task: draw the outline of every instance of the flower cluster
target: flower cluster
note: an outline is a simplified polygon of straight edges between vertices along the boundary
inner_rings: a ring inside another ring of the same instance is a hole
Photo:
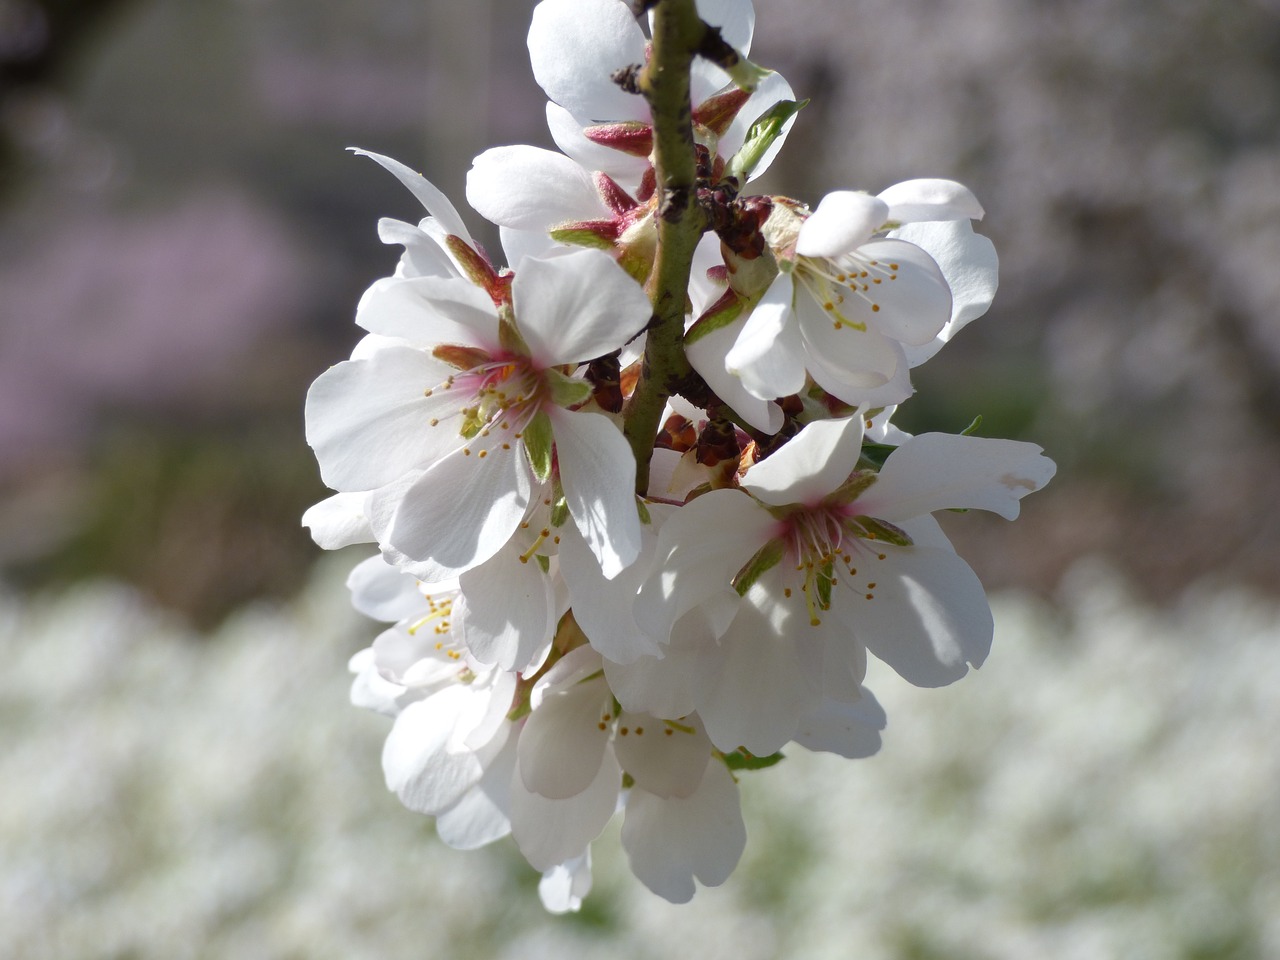
[[[948,180],[908,180],[876,194],[836,191],[815,205],[745,191],[777,152],[800,107],[784,79],[747,61],[755,14],[746,0],[657,0],[646,32],[623,0],[542,0],[535,9],[528,44],[558,152],[516,145],[477,156],[466,185],[470,206],[500,228],[507,266],[500,266],[472,237],[455,206],[425,179],[394,160],[368,153],[419,198],[427,215],[417,225],[384,219],[379,234],[404,250],[394,275],[374,283],[359,302],[355,322],[367,332],[349,359],[321,374],[306,399],[307,436],[333,495],[303,517],[322,547],[377,543],[349,579],[356,608],[391,625],[354,659],[354,702],[395,717],[382,759],[388,784],[408,808],[434,816],[442,840],[465,849],[510,836],[543,879],[539,892],[549,910],[577,909],[591,884],[590,845],[616,813],[632,872],[655,893],[678,903],[730,876],[746,844],[737,775],[776,763],[788,743],[856,759],[876,752],[886,716],[863,682],[869,652],[921,687],[950,684],[986,658],[993,626],[983,589],[931,515],[941,509],[983,509],[1014,519],[1021,498],[1049,481],[1055,468],[1033,444],[963,435],[907,435],[889,423],[896,405],[911,397],[910,371],[988,307],[996,287],[995,251],[971,226],[983,211],[968,189]]]

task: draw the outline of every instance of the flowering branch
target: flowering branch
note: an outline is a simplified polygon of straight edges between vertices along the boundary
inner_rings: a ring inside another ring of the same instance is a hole
[[[636,79],[636,88],[648,101],[653,119],[653,162],[659,193],[657,258],[647,287],[654,313],[648,333],[644,362],[637,387],[626,407],[624,433],[636,458],[636,490],[643,496],[647,491],[653,444],[666,399],[692,373],[683,348],[684,323],[693,252],[707,225],[696,203],[696,164],[691,117],[690,66],[709,29],[698,16],[694,0],[659,0],[654,9],[651,58]]]

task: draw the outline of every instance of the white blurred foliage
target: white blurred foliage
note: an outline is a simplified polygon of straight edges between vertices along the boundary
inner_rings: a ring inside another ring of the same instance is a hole
[[[1280,956],[1280,757],[1273,740],[1280,723],[1280,607],[1241,592],[1195,591],[1168,614],[1140,608],[1104,567],[1079,567],[1066,582],[1060,613],[1019,596],[994,597],[997,631],[993,657],[969,682],[941,692],[913,689],[886,670],[870,679],[891,716],[883,754],[857,764],[794,750],[779,769],[742,777],[750,842],[742,867],[725,887],[701,891],[695,912],[673,907],[630,884],[616,842],[598,844],[596,893],[582,916],[549,919],[528,894],[529,873],[507,843],[478,854],[450,851],[376,783],[384,719],[347,708],[343,664],[372,628],[347,611],[344,558],[320,568],[308,594],[289,606],[246,609],[209,638],[191,636],[124,587],[98,583],[37,600],[0,595],[0,715],[6,744],[0,758],[0,956],[25,958],[560,957],[607,949],[610,957],[831,957],[1150,958]]]

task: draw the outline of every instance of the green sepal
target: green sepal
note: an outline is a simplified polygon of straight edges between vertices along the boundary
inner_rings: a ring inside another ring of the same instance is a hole
[[[517,327],[513,309],[511,305],[505,305],[498,310],[499,326],[499,343],[501,348],[509,354],[515,354],[527,357],[530,353],[529,349]]]
[[[562,527],[571,515],[558,476],[553,485],[553,500],[550,513],[550,522],[553,528]]]
[[[550,560],[548,556],[541,554],[536,554],[534,558],[544,574],[549,574]]]
[[[785,544],[782,539],[776,538],[765,543],[737,573],[731,584],[740,596],[744,596],[763,573],[780,563],[785,554]]]
[[[552,469],[554,440],[551,422],[545,411],[539,410],[523,429],[521,433],[532,469],[539,482],[544,482],[550,477]]]
[[[854,521],[864,532],[864,538],[897,546],[913,546],[913,541],[907,533],[892,523],[880,519],[867,516],[857,516]]]
[[[983,416],[978,413],[971,422],[960,434],[962,436],[973,436],[981,426],[983,421]]]
[[[685,346],[691,345],[703,337],[734,322],[742,314],[743,301],[733,290],[726,290],[725,294],[706,312],[694,322],[684,336]]]
[[[725,170],[725,176],[736,178],[739,183],[745,183],[767,151],[783,134],[786,123],[800,111],[810,101],[806,100],[800,101],[781,100],[753,123],[742,146],[729,161]]]
[[[543,372],[544,381],[549,387],[551,400],[559,406],[571,408],[586,403],[592,395],[592,385],[587,381],[566,376],[553,369],[548,369]]]
[[[647,504],[643,498],[636,496],[636,503],[637,509],[642,525],[648,526],[652,524],[652,518],[647,506]]]
[[[549,237],[557,242],[575,246],[612,251],[616,244],[616,239],[605,236],[598,231],[589,228],[573,227],[548,230]]]
[[[861,470],[856,472],[842,485],[825,498],[825,502],[832,505],[847,505],[853,503],[867,491],[878,479],[878,473],[866,470]]]
[[[864,441],[860,455],[860,465],[864,464],[878,470],[883,467],[886,460],[897,448],[896,446]]]
[[[758,757],[742,748],[732,752],[723,754],[722,759],[728,769],[732,771],[739,770],[758,770],[774,766],[785,758],[784,754],[780,751],[766,757]]]
[[[634,786],[636,781],[633,776],[624,771],[622,779],[622,789],[629,789]]]

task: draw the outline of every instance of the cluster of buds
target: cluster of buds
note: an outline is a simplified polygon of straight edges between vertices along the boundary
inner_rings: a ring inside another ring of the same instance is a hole
[[[988,655],[993,623],[982,587],[931,516],[940,509],[983,509],[1014,519],[1021,497],[1045,485],[1055,470],[1036,445],[967,435],[907,435],[889,422],[897,405],[912,396],[910,373],[988,307],[997,285],[994,248],[971,228],[983,211],[969,190],[949,180],[910,180],[878,193],[833,192],[816,205],[744,192],[778,152],[800,107],[785,80],[747,60],[755,18],[749,0],[656,0],[644,26],[623,0],[542,0],[534,12],[528,45],[558,152],[520,145],[477,156],[466,185],[471,208],[500,227],[506,267],[486,253],[444,194],[402,163],[369,153],[426,207],[420,224],[382,220],[380,237],[404,250],[394,274],[374,283],[359,302],[355,322],[367,332],[350,357],[319,376],[306,399],[307,434],[333,495],[303,517],[321,546],[378,545],[349,578],[356,608],[391,625],[353,659],[355,703],[395,717],[382,758],[388,784],[408,808],[434,816],[443,841],[468,850],[510,835],[534,869],[548,910],[575,910],[591,886],[590,845],[616,814],[631,870],[653,892],[678,903],[730,876],[747,841],[737,793],[742,772],[775,765],[788,744],[856,759],[875,753],[887,718],[864,682],[868,651],[915,685],[953,683]]]

